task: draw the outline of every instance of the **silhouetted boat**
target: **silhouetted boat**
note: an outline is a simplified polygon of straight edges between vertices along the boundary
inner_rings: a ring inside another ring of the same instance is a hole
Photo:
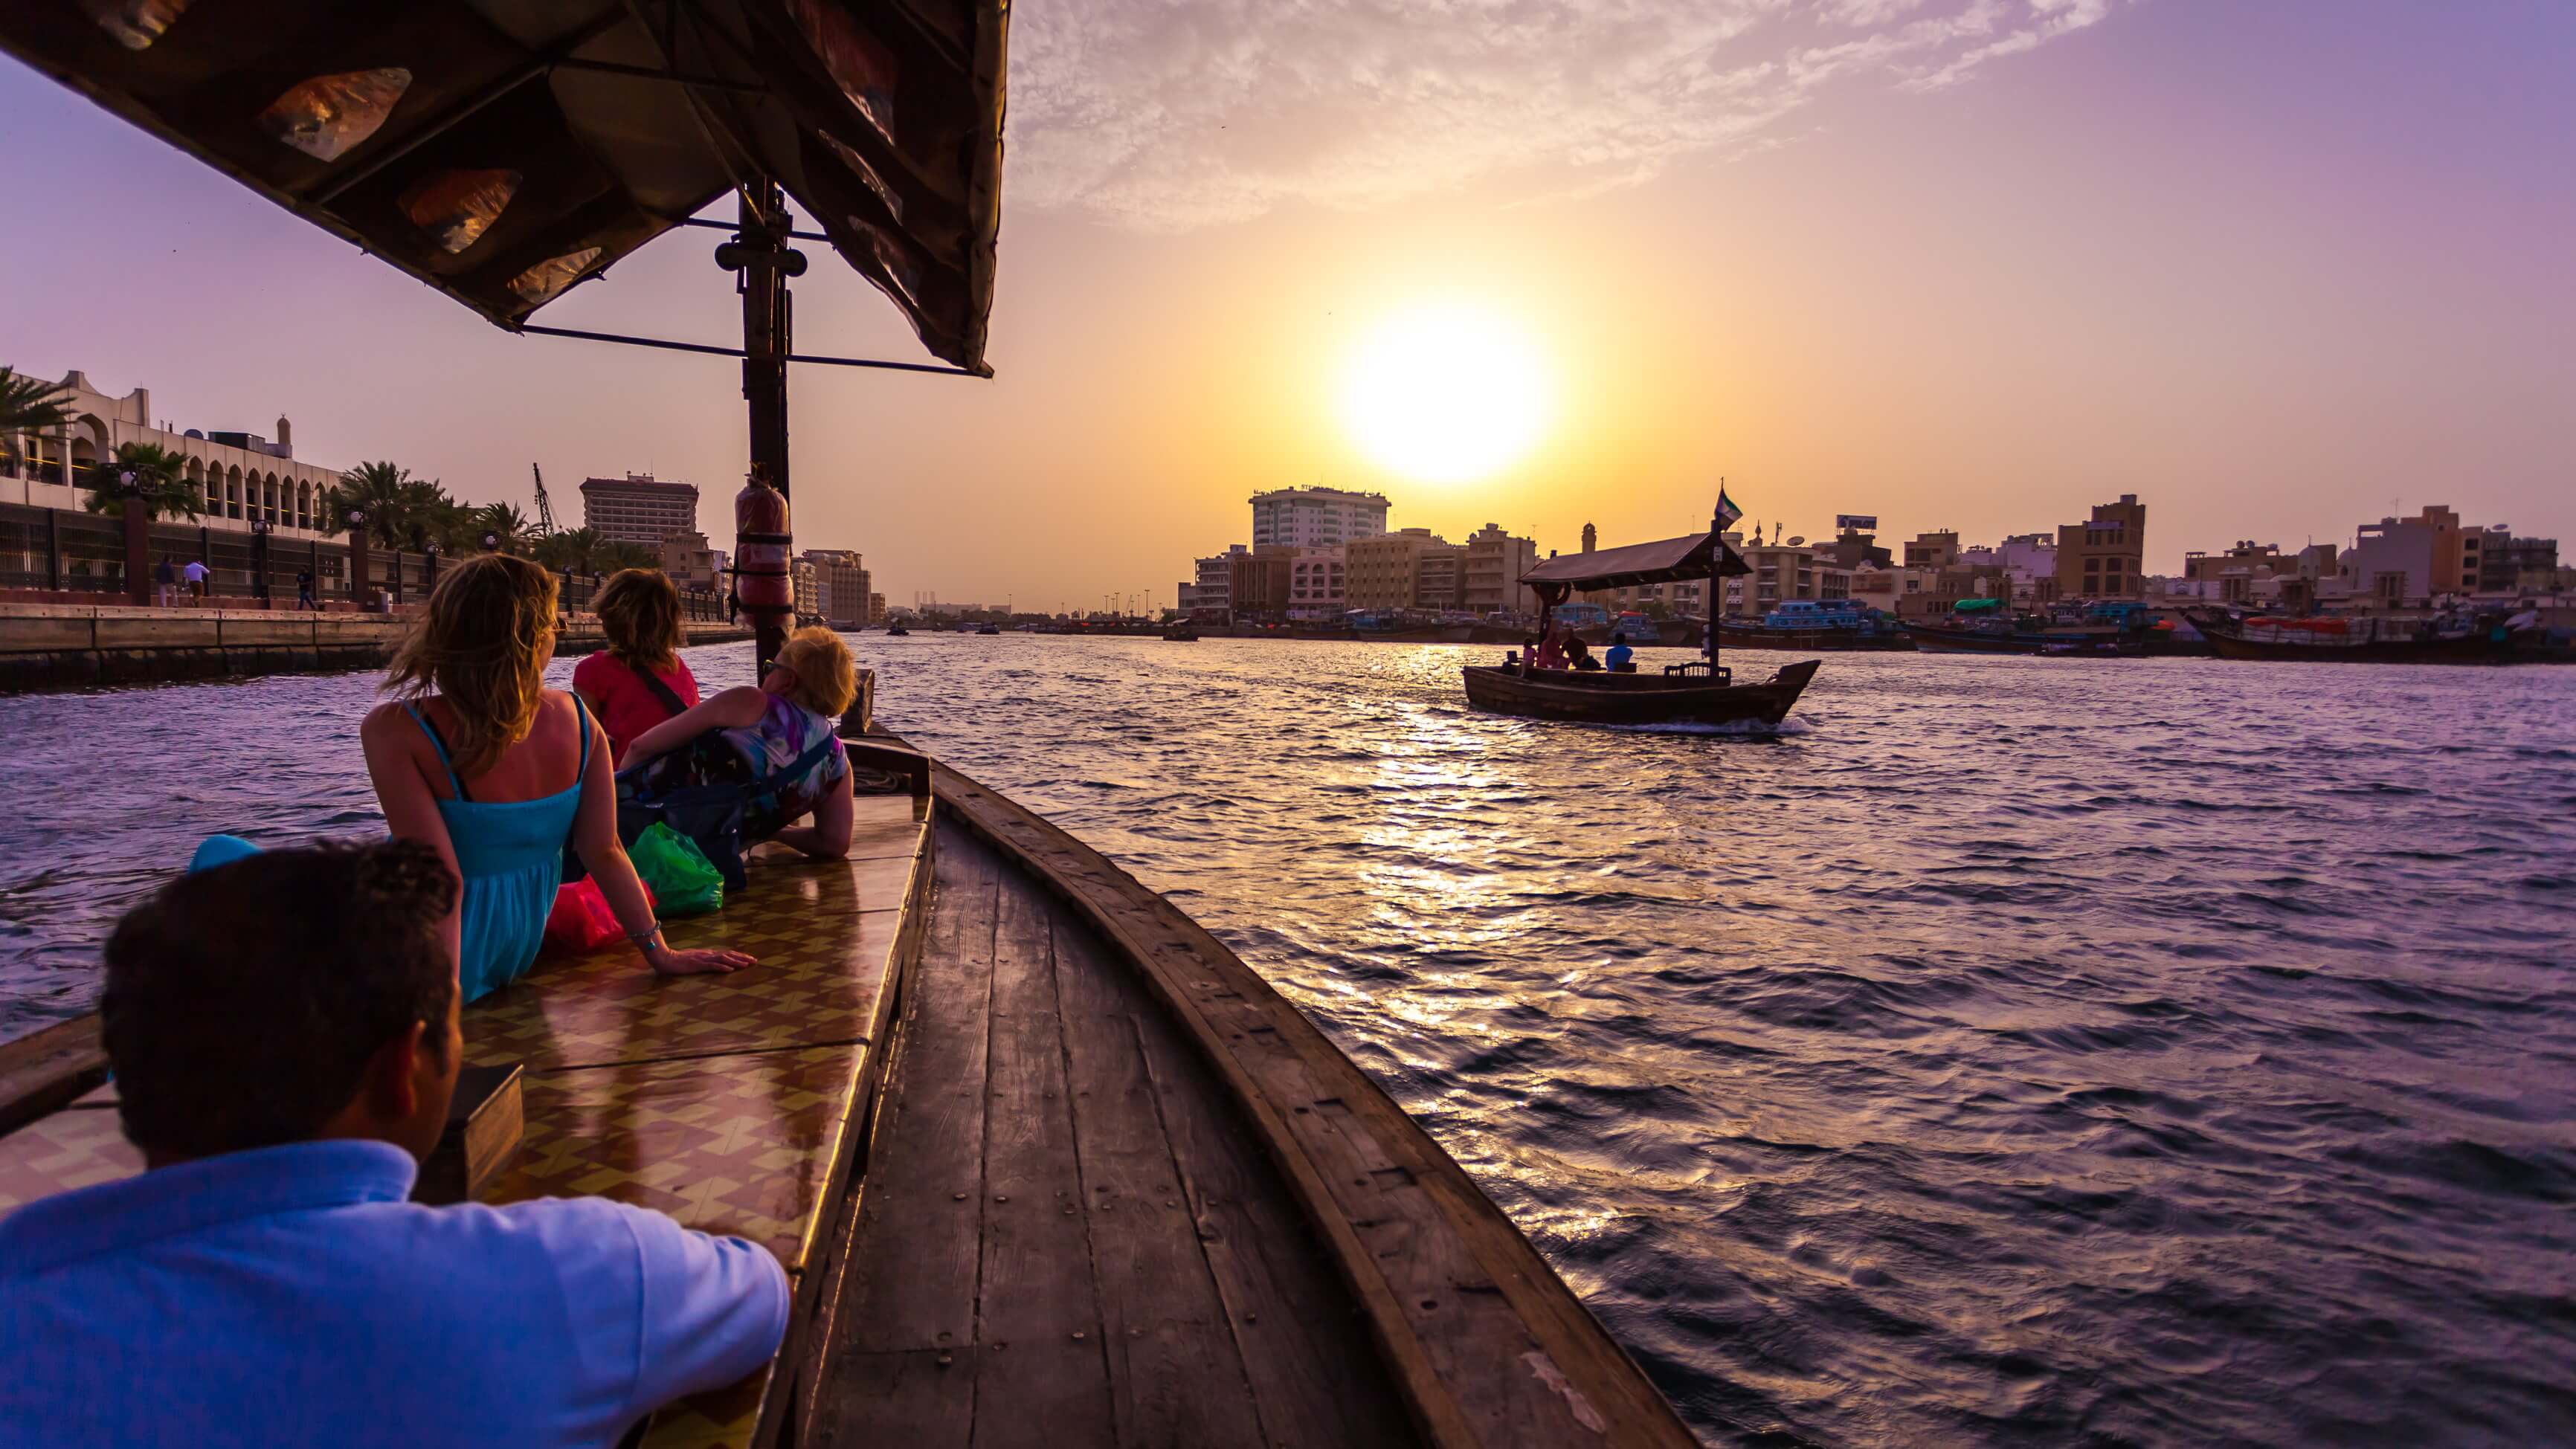
[[[1185,623],[1164,630],[1159,637],[1166,642],[1197,642],[1201,636],[1195,626]]]
[[[1718,662],[1718,644],[1712,634],[1704,661],[1666,667],[1660,674],[1535,669],[1525,657],[1499,666],[1466,666],[1462,675],[1470,707],[1535,718],[1605,724],[1693,723],[1714,725],[1746,722],[1779,723],[1820,665],[1814,660],[1788,665],[1761,684],[1738,685]],[[1745,575],[1751,570],[1722,539],[1720,519],[1706,533],[1551,559],[1520,578],[1541,600],[1540,635],[1547,633],[1554,610],[1577,589],[1606,589],[1705,579],[1711,599],[1719,597],[1719,578]]]
[[[908,637],[911,631],[899,621],[888,625],[885,632],[888,637]]]

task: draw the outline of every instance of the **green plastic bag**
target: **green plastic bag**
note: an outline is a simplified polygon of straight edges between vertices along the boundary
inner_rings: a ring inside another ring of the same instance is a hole
[[[694,842],[658,821],[643,832],[627,850],[638,875],[654,892],[659,916],[669,918],[701,914],[720,909],[723,903],[723,878]]]

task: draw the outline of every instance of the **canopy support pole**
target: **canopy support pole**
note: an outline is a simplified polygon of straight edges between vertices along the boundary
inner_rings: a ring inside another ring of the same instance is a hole
[[[792,350],[791,304],[784,271],[776,262],[785,245],[772,218],[784,215],[784,197],[768,177],[756,177],[738,194],[741,243],[752,255],[738,275],[743,303],[743,390],[748,409],[749,455],[751,470],[765,475],[784,497],[790,495],[788,416],[786,361]],[[788,626],[767,612],[755,616],[755,682],[766,676],[784,644]]]
[[[1723,537],[1724,520],[1721,514],[1713,511],[1711,531],[1713,541],[1706,603],[1707,631],[1704,647],[1711,685],[1720,682],[1719,653],[1719,633],[1723,587],[1724,562],[1727,550]]]

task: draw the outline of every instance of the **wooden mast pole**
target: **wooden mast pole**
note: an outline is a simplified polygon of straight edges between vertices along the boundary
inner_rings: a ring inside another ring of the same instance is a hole
[[[763,473],[783,497],[790,494],[786,359],[792,351],[791,305],[787,284],[784,197],[768,177],[757,177],[738,194],[740,235],[748,255],[741,273],[744,342],[743,389],[749,416],[749,459],[754,473]],[[755,617],[755,680],[765,676],[783,646],[792,611],[785,621],[766,611]]]
[[[1718,681],[1719,655],[1719,628],[1723,583],[1723,565],[1726,549],[1723,539],[1723,511],[1713,506],[1711,533],[1711,570],[1706,601],[1707,627],[1704,649],[1712,685]]]

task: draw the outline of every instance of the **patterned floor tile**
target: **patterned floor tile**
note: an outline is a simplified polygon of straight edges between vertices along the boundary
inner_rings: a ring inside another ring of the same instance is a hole
[[[898,910],[836,913],[805,907],[763,909],[747,904],[667,925],[665,937],[674,948],[722,946],[751,953],[759,963],[730,974],[659,979],[625,943],[583,957],[541,964],[536,972],[477,1003],[464,1021],[468,1059],[479,1064],[525,1063],[532,1071],[743,1050],[763,1050],[854,1039],[868,1031],[904,913]]]
[[[519,1154],[482,1200],[497,1203],[547,1196],[597,1195],[667,1213],[688,1227],[762,1241],[792,1267],[802,1267],[829,1165],[839,1149],[865,1048],[852,1045],[531,1074],[525,1080],[527,1130]]]
[[[143,1158],[122,1136],[118,1113],[112,1108],[76,1107],[39,1119],[0,1140],[0,1217],[35,1199],[140,1174]]]

